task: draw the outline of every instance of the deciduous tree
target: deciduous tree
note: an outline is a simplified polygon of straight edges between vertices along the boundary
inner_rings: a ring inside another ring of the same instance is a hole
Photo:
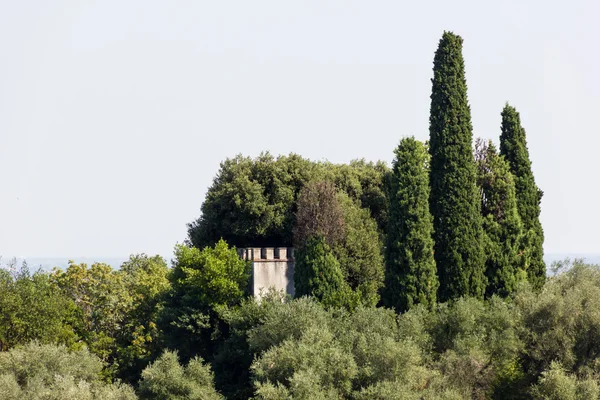
[[[187,361],[198,354],[206,359],[211,359],[220,338],[221,329],[227,329],[219,317],[218,309],[225,307],[229,307],[239,304],[247,294],[250,272],[250,262],[241,259],[234,248],[229,247],[225,241],[221,240],[213,247],[207,247],[202,250],[184,245],[176,245],[174,266],[170,278],[172,287],[159,320],[167,347],[178,350],[183,360]]]

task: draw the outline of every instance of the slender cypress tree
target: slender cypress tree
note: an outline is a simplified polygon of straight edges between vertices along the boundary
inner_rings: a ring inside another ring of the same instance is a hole
[[[491,141],[486,143],[479,139],[476,146],[476,157],[478,176],[478,183],[481,193],[483,228],[485,235],[486,274],[488,281],[486,292],[487,297],[496,294],[503,296],[507,296],[515,290],[518,282],[527,279],[522,260],[524,259],[521,249],[524,238],[523,233],[523,226],[517,208],[514,179],[509,166],[503,156],[499,155]]]
[[[437,267],[440,284],[438,295],[440,302],[464,296],[483,297],[486,285],[482,242],[483,240],[479,193],[476,184],[476,169],[472,148],[472,129],[462,53],[462,38],[450,32],[444,32],[434,58],[430,118],[430,151],[431,157],[430,180],[431,188],[430,207],[433,217],[435,249],[434,255]]]
[[[428,202],[430,192],[428,170],[429,155],[425,146],[413,138],[403,138],[396,149],[391,186],[389,213],[389,223],[387,235],[385,285],[383,300],[386,306],[395,308],[400,313],[419,303],[431,308],[436,302],[436,295],[439,285],[433,251],[433,224]]]
[[[322,236],[311,236],[306,241],[304,245],[298,249],[296,256],[295,276],[294,283],[296,297],[307,296],[315,296],[320,302],[330,303],[339,296],[337,292],[343,291],[345,287],[344,279],[340,265],[338,261]]]
[[[527,266],[527,273],[529,281],[534,288],[538,289],[542,287],[546,278],[546,268],[543,258],[543,249],[544,233],[539,219],[540,213],[540,204],[543,193],[536,185],[531,166],[526,140],[526,134],[521,124],[520,116],[514,107],[506,104],[502,112],[502,132],[500,138],[500,152],[508,162],[512,173],[515,177],[515,184],[518,210],[527,235],[527,240],[523,250],[527,255],[529,262]]]

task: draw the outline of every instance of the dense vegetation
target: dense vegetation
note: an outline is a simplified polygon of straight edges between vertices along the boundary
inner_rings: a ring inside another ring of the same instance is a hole
[[[430,139],[429,148],[431,156],[430,178],[431,184],[430,206],[433,217],[434,256],[436,261],[440,283],[439,300],[445,301],[467,295],[482,297],[485,291],[484,256],[482,242],[483,237],[480,213],[480,200],[477,192],[475,163],[472,152],[472,130],[470,108],[467,99],[467,90],[462,53],[462,38],[445,31],[435,55],[433,71],[430,118]]]
[[[432,232],[434,227],[429,209],[429,180],[427,167],[429,158],[425,146],[413,138],[405,138],[400,143],[395,152],[396,157],[393,163],[393,175],[390,190],[390,219],[387,235],[386,258],[387,269],[383,301],[386,306],[394,308],[400,313],[418,303],[431,307],[436,303],[436,297],[439,284],[434,257]]]
[[[543,285],[546,275],[546,268],[543,258],[543,247],[544,233],[539,219],[540,211],[540,204],[543,193],[536,185],[531,167],[526,141],[525,131],[521,125],[520,116],[516,109],[507,104],[502,112],[502,132],[500,138],[500,151],[508,163],[511,171],[515,178],[515,182],[518,210],[525,229],[527,240],[524,244],[522,249],[526,259],[525,263],[529,280],[534,287],[538,288]]]
[[[31,273],[25,265],[0,269],[0,399],[353,399],[598,399],[600,395],[600,267],[576,262],[555,265],[554,276],[547,278],[543,256],[543,232],[539,219],[542,191],[535,185],[524,132],[517,111],[508,104],[503,111],[499,153],[491,141],[478,140],[474,150],[461,38],[446,31],[434,58],[429,143],[422,143],[411,137],[400,140],[391,169],[381,162],[352,161],[348,165],[314,162],[294,154],[277,157],[265,153],[256,158],[239,156],[223,161],[202,205],[200,217],[189,225],[187,243],[175,246],[171,269],[159,256],[133,255],[122,266],[71,264],[64,270]],[[249,294],[251,264],[239,257],[235,247],[295,246],[295,299],[272,289],[259,302]]]
[[[204,303],[221,325],[191,308],[190,314],[198,317],[213,334],[208,339],[200,332],[198,341],[205,340],[212,346],[199,346],[194,349],[206,353],[206,358],[166,350],[165,337],[158,337],[150,359],[140,350],[137,360],[146,359],[135,378],[126,378],[126,383],[115,379],[123,366],[130,366],[131,352],[118,350],[145,347],[135,340],[111,354],[82,335],[102,337],[108,342],[115,327],[123,331],[129,324],[104,307],[105,295],[79,306],[65,293],[56,295],[53,301],[71,305],[62,313],[45,311],[54,307],[43,301],[31,303],[8,302],[8,296],[2,297],[2,337],[10,337],[25,325],[23,318],[30,313],[51,330],[34,332],[6,347],[0,355],[0,399],[218,399],[225,395],[229,398],[286,399],[338,398],[359,399],[591,399],[599,397],[600,315],[600,267],[576,262],[557,265],[555,273],[538,292],[525,281],[518,284],[510,296],[503,298],[495,295],[484,301],[471,297],[427,307],[419,304],[401,315],[388,308],[358,306],[352,310],[320,303],[318,296],[286,299],[273,291],[261,303],[240,294],[234,302],[228,295],[237,292],[235,280],[225,277]],[[5,284],[28,288],[27,296],[46,300],[48,275],[17,270],[18,274],[7,274]],[[186,265],[209,265],[214,272],[227,270],[228,252],[195,254],[196,261],[185,260]],[[82,331],[86,316],[82,312],[87,306],[100,325],[91,332]],[[149,289],[138,299],[145,305],[155,296]],[[113,285],[117,286],[126,273],[116,270]],[[161,273],[156,271],[145,280],[160,282]],[[119,294],[115,305],[127,304],[127,295]],[[193,278],[197,289],[203,287],[202,278]],[[184,281],[197,269],[192,267]],[[171,297],[178,297],[171,287]]]

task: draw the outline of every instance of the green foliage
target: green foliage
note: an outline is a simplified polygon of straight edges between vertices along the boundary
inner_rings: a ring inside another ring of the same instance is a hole
[[[355,396],[355,400],[461,400],[466,399],[456,391],[451,389],[439,389],[433,385],[422,390],[414,389],[404,383],[396,381],[383,381],[371,386],[367,387]]]
[[[428,327],[433,338],[433,349],[441,355],[438,362],[438,367],[448,385],[461,393],[466,397],[481,398],[488,397],[508,387],[514,390],[513,386],[521,380],[522,376],[518,358],[523,347],[522,341],[518,334],[519,320],[518,310],[494,296],[487,304],[473,298],[462,299],[451,305],[446,304],[440,305]]]
[[[434,228],[435,256],[440,284],[438,296],[441,302],[467,295],[483,297],[486,285],[484,272],[483,237],[481,224],[479,196],[476,185],[476,170],[472,152],[472,129],[462,53],[462,38],[449,32],[444,32],[435,55],[433,71],[430,118],[430,139],[429,148],[431,156],[430,178],[431,190],[430,204]]]
[[[273,308],[280,307],[286,299],[281,293],[273,290],[264,294],[260,302],[252,297],[247,298],[238,306],[222,310],[219,315],[229,327],[230,336],[225,340],[218,350],[212,363],[215,374],[215,382],[218,389],[228,399],[246,399],[251,398],[254,392],[250,377],[249,370],[255,354],[250,348],[248,341],[248,332],[263,323],[267,313]]]
[[[534,288],[541,289],[546,278],[546,268],[543,258],[543,249],[544,233],[539,219],[540,215],[540,204],[543,193],[536,185],[531,167],[531,163],[527,147],[525,131],[521,125],[520,116],[514,107],[506,104],[502,112],[502,132],[500,138],[500,151],[510,165],[510,169],[515,178],[516,195],[518,210],[527,235],[527,241],[522,250],[526,253],[529,260],[527,267],[528,279]]]
[[[92,352],[108,364],[106,374],[117,376],[130,382],[135,382],[144,366],[148,363],[153,353],[158,351],[158,331],[156,323],[161,302],[170,285],[167,278],[168,270],[166,263],[160,256],[150,257],[142,254],[132,256],[117,270],[106,264],[96,263],[90,266],[71,262],[65,271],[55,269],[50,276],[55,285],[75,304],[76,310],[73,326],[78,335]]]
[[[221,240],[212,248],[208,247],[202,250],[181,245],[175,247],[175,264],[173,269],[172,280],[173,287],[176,292],[184,292],[189,297],[194,297],[194,301],[200,304],[214,306],[221,306],[238,304],[247,289],[250,271],[248,263],[240,259],[235,249],[229,247],[225,241]]]
[[[71,325],[73,317],[74,305],[52,283],[46,274],[38,272],[31,275],[25,263],[20,269],[16,269],[16,261],[12,265],[13,272],[0,268],[0,351],[6,351],[19,344],[27,343],[32,340],[37,340],[42,343],[73,344],[76,338]]]
[[[179,364],[176,352],[166,351],[154,362],[143,370],[138,392],[141,399],[152,400],[219,400],[223,397],[216,392],[213,383],[213,375],[209,365],[204,364],[203,360],[199,358],[192,358],[185,367]]]
[[[170,289],[170,283],[168,279],[169,270],[165,261],[159,256],[150,257],[144,254],[130,256],[129,260],[122,264],[119,274],[123,276],[123,284],[131,299],[131,305],[127,311],[123,326],[123,332],[120,339],[118,352],[119,364],[119,377],[133,383],[138,379],[142,369],[149,361],[152,356],[160,351],[159,334],[157,322],[164,298]]]
[[[426,147],[413,138],[404,138],[395,151],[395,158],[392,169],[393,173],[391,187],[389,212],[390,216],[387,234],[385,287],[383,301],[387,306],[395,308],[399,312],[404,312],[416,304],[421,304],[432,308],[436,302],[436,296],[439,285],[433,251],[434,244],[432,239],[433,227],[432,219],[429,209],[429,178],[427,169],[429,158]]]
[[[357,306],[353,309],[325,307],[313,298],[305,297],[293,300],[272,290],[261,299],[213,296],[220,300],[207,309],[206,332],[202,331],[193,350],[200,352],[207,339],[215,353],[211,360],[219,390],[230,399],[478,399],[595,399],[599,396],[600,349],[600,268],[577,261],[558,264],[553,275],[539,292],[524,283],[508,298],[493,296],[487,299],[463,298],[428,308],[420,303],[399,316],[391,309]],[[132,388],[119,384],[108,384],[105,363],[85,349],[70,352],[65,346],[30,344],[0,353],[0,399],[135,399]],[[210,366],[190,355],[190,361],[180,364],[175,353],[167,351],[144,371],[138,384],[140,397],[148,399],[221,399],[215,388]],[[138,292],[160,293],[161,284],[147,285],[143,282],[162,282],[159,272],[150,274],[157,279],[142,279],[142,271],[163,271],[164,265],[132,256],[131,263],[118,273],[140,277]],[[180,289],[197,299],[200,289],[188,280]],[[225,246],[218,260],[225,261],[232,250]],[[116,346],[122,346],[121,336],[117,335]],[[102,298],[89,297],[101,303]]]
[[[326,306],[343,306],[345,298],[344,293],[350,291],[346,286],[339,263],[322,236],[313,236],[308,239],[304,246],[297,250],[295,257],[295,267],[294,280],[295,292],[297,297],[308,296],[313,296]]]
[[[579,400],[598,399],[600,395],[600,388],[597,381],[593,379],[587,379],[579,380],[574,376],[567,374],[559,362],[552,362],[549,370],[543,372],[537,385],[532,388],[532,395],[533,399],[548,400]]]
[[[106,264],[96,263],[88,268],[87,264],[77,264],[71,261],[68,268],[64,271],[55,269],[51,276],[56,285],[76,304],[78,315],[78,323],[75,327],[77,334],[89,347],[91,352],[112,366],[113,373],[118,366],[117,362],[118,340],[123,331],[122,328],[126,320],[128,310],[131,308],[132,302],[130,294],[123,283],[123,276]]]
[[[478,139],[476,149],[476,157],[478,174],[477,179],[481,194],[483,225],[485,236],[486,274],[488,282],[486,293],[488,297],[494,294],[506,296],[514,292],[518,283],[527,279],[525,269],[528,262],[525,254],[521,251],[524,239],[522,222],[518,213],[513,176],[507,162],[499,155],[491,141],[487,145]]]
[[[293,387],[302,382],[303,389],[312,391],[316,389],[320,392],[335,394],[333,398],[337,398],[350,392],[352,388],[352,379],[356,376],[357,368],[352,356],[344,351],[328,330],[316,327],[307,330],[296,340],[286,340],[279,345],[268,350],[251,366],[256,381],[264,385],[259,387],[257,393],[260,399],[262,392],[268,384],[277,382],[283,384],[287,382]]]
[[[336,315],[332,328],[338,340],[347,351],[353,355],[358,368],[358,372],[354,387],[366,387],[382,381],[394,381],[401,382],[410,387],[418,387],[427,383],[429,373],[424,366],[423,352],[415,341],[410,337],[404,337],[400,335],[395,313],[391,310],[380,308],[360,308],[353,313]]]
[[[600,369],[600,346],[600,316],[597,311],[600,307],[600,270],[598,266],[587,266],[577,260],[569,265],[568,271],[550,278],[539,294],[534,294],[526,291],[518,293],[516,300],[524,319],[523,334],[526,339],[526,351],[525,366],[532,377],[537,377],[541,372],[550,368],[552,361],[557,361],[565,368],[581,376],[597,373]]]
[[[320,304],[309,298],[304,297],[287,303],[276,303],[272,302],[270,307],[267,307],[264,314],[261,319],[261,323],[247,333],[250,349],[255,353],[261,353],[267,350],[271,347],[276,346],[288,339],[299,339],[302,334],[310,329],[326,326],[330,323],[330,319],[329,315]]]
[[[311,179],[315,164],[297,155],[284,156],[276,159],[268,153],[263,153],[254,160],[248,157],[239,156],[224,161],[208,192],[201,209],[202,213],[201,217],[189,225],[188,235],[190,243],[199,248],[215,245],[220,238],[237,247],[271,245],[292,245],[292,231],[294,224],[295,201],[302,186]]]
[[[430,312],[420,304],[398,318],[392,310],[359,307],[353,312],[341,309],[325,311],[307,297],[287,303],[272,304],[260,318],[263,322],[248,331],[250,347],[256,350],[252,369],[257,399],[332,398],[386,398],[443,399],[486,398],[522,380],[518,358],[523,347],[518,334],[519,319],[516,310],[497,297],[488,303],[473,299],[463,300]]]
[[[68,400],[133,400],[137,398],[132,389],[126,385],[110,384],[101,381],[102,362],[86,350],[70,351],[64,346],[46,345],[40,345],[36,343],[31,343],[23,347],[18,347],[4,353],[0,353],[0,398],[7,400],[40,399],[57,400],[61,399]]]
[[[218,340],[221,340],[220,330],[225,328],[217,313],[220,308],[233,306],[240,303],[247,292],[250,274],[250,266],[247,261],[240,259],[235,249],[229,247],[225,241],[221,240],[213,247],[207,247],[202,250],[196,248],[179,245],[175,247],[175,262],[170,278],[172,289],[168,296],[160,318],[160,325],[163,331],[166,344],[169,348],[178,349],[182,358],[186,361],[198,354],[206,358],[212,358]]]
[[[342,282],[335,284],[327,299],[323,298],[324,293],[314,294],[328,305],[344,305],[351,307],[360,304],[374,306],[379,300],[378,292],[383,283],[384,271],[381,240],[376,221],[372,218],[368,210],[361,207],[343,192],[338,192],[333,184],[327,181],[315,181],[307,184],[302,190],[298,201],[297,224],[295,231],[295,241],[299,247],[296,257],[295,281],[301,285],[296,290],[296,296],[308,295],[313,291],[305,287],[309,280],[320,279],[318,274],[314,277],[308,273],[314,269],[305,264],[308,246],[307,241],[318,236],[332,251],[327,265],[339,262],[339,267],[326,267],[327,271],[340,270]],[[325,280],[337,279],[338,274],[324,276]]]
[[[376,222],[370,215],[369,211],[361,207],[343,193],[339,193],[338,198],[343,210],[345,233],[342,242],[332,248],[334,253],[340,264],[345,280],[354,294],[349,293],[348,295],[356,297],[356,301],[367,306],[375,306],[379,301],[379,289],[383,286],[384,274],[383,246]]]
[[[388,221],[388,202],[387,195],[391,173],[387,164],[381,161],[374,163],[363,160],[354,160],[347,164],[336,164],[326,163],[318,164],[316,180],[320,176],[333,181],[338,188],[357,204],[364,208],[368,209],[372,218],[376,221],[378,228],[381,232],[385,232]]]
[[[267,152],[254,159],[240,156],[222,162],[218,173],[213,182],[202,205],[200,218],[188,225],[188,241],[194,246],[200,248],[214,245],[222,238],[235,247],[262,246],[291,246],[293,242],[293,230],[296,223],[297,198],[304,185],[312,180],[332,182],[363,207],[367,208],[381,229],[387,224],[387,202],[385,184],[387,178],[388,170],[384,163],[368,163],[364,161],[354,161],[347,165],[313,162],[294,154],[275,158]]]

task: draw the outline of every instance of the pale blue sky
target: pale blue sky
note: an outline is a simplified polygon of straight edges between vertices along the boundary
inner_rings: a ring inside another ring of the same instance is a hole
[[[551,253],[599,253],[598,172],[600,85],[598,42],[600,8],[594,1],[297,1],[35,1],[0,1],[0,255],[37,257],[120,256],[141,252],[170,256],[174,244],[186,238],[186,223],[198,217],[200,205],[222,159],[241,153],[254,156],[267,149],[275,154],[295,152],[312,159],[345,162],[355,158],[391,161],[395,144],[406,134],[427,140],[433,54],[444,29],[462,35],[475,136],[498,139],[501,109],[507,100],[521,112],[537,182],[544,191],[542,221],[546,235],[545,250]]]

